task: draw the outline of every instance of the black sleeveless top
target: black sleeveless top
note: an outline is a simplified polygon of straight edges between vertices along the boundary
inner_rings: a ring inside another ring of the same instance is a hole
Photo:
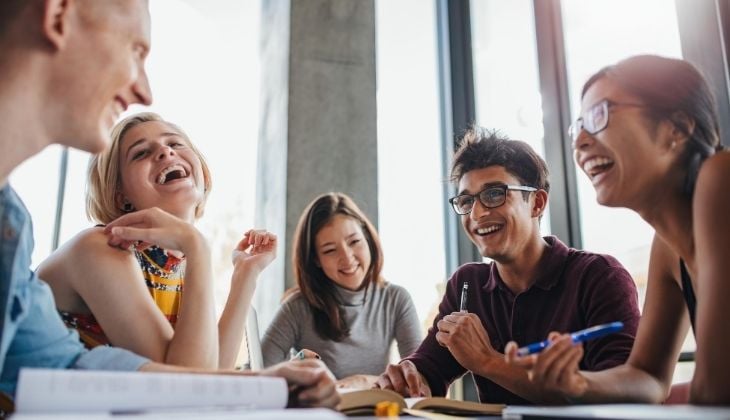
[[[685,301],[688,309],[693,332],[695,332],[695,323],[696,303],[696,299],[692,285],[690,276],[683,261],[680,258],[680,268],[682,287],[683,292]]]

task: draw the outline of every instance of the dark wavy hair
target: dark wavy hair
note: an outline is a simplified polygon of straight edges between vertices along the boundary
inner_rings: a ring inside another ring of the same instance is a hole
[[[293,244],[293,273],[297,283],[297,287],[307,302],[313,314],[316,331],[321,338],[340,341],[349,336],[350,330],[345,320],[341,301],[334,282],[328,278],[318,263],[315,241],[317,233],[337,215],[342,215],[352,218],[360,224],[371,254],[371,263],[361,287],[366,289],[372,284],[381,285],[383,281],[381,276],[383,256],[380,239],[375,228],[350,197],[342,193],[332,192],[319,196],[309,204],[301,216],[295,232]]]
[[[458,183],[467,172],[493,166],[501,166],[518,179],[522,184],[544,190],[549,193],[550,188],[548,168],[544,160],[534,151],[530,145],[522,141],[508,139],[497,131],[472,126],[463,136],[454,155],[451,167],[450,179],[451,183]],[[522,195],[527,199],[529,192]]]
[[[687,61],[651,55],[638,55],[626,59],[600,70],[588,79],[582,90],[582,98],[591,86],[601,79],[605,78],[617,83],[623,89],[639,98],[647,107],[647,114],[655,121],[667,119],[673,123],[689,137],[681,159],[681,166],[687,170],[683,187],[683,192],[691,197],[693,193],[698,173],[702,162],[717,151],[722,150],[715,101],[714,97],[705,79],[699,70]],[[687,126],[685,116],[695,122],[694,130]]]

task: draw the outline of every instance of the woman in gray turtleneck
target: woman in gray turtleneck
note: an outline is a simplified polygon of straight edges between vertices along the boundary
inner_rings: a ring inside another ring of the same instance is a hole
[[[353,201],[346,194],[330,193],[319,196],[311,203],[301,217],[294,237],[293,270],[298,285],[286,298],[264,336],[262,345],[264,364],[268,366],[289,359],[290,350],[308,349],[317,353],[338,379],[349,386],[368,386],[369,375],[379,375],[388,364],[390,347],[395,339],[401,358],[409,355],[420,344],[422,337],[415,309],[409,294],[404,288],[385,282],[380,275],[383,257],[378,234],[373,226]]]

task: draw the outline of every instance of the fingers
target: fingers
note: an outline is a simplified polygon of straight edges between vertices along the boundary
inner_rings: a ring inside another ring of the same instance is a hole
[[[276,249],[277,237],[276,235],[263,229],[251,229],[244,234],[244,237],[237,246],[237,250],[243,251],[251,248],[251,253],[264,252]]]
[[[556,371],[555,367],[565,366],[565,359],[572,357],[575,350],[570,336],[566,334],[559,337],[552,342],[546,350],[542,351],[536,362],[533,372],[533,377],[537,380],[543,382],[550,381],[551,384],[556,384],[555,380],[561,373],[561,371]]]
[[[290,386],[290,400],[294,406],[309,407],[327,407],[334,408],[339,402],[339,396],[336,391],[334,378],[331,373],[321,361],[312,359],[308,359],[281,363],[261,373],[272,376],[279,376],[285,378]]]
[[[400,364],[404,378],[408,388],[410,397],[423,397],[430,396],[430,388],[425,385],[421,375],[413,363],[407,360]]]
[[[386,369],[385,373],[380,376],[376,382],[376,386],[383,389],[390,389],[401,394],[401,395],[408,396],[407,391],[407,385],[402,370],[402,366],[398,364],[389,364]]]
[[[529,370],[533,368],[535,364],[536,360],[536,355],[529,355],[524,357],[520,357],[517,353],[519,347],[516,342],[512,341],[505,346],[505,359],[507,363],[524,369]]]
[[[297,402],[299,406],[306,407],[328,407],[333,408],[340,402],[339,394],[337,393],[334,379],[325,368],[319,370],[314,382],[307,387],[300,391],[297,397]]]

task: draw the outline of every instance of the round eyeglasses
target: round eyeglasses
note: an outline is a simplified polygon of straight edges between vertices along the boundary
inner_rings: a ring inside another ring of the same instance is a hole
[[[539,190],[531,186],[513,185],[497,185],[487,187],[475,194],[463,194],[453,197],[448,200],[455,212],[459,215],[465,215],[471,213],[477,197],[482,205],[488,208],[494,208],[502,206],[506,201],[507,190],[514,190],[532,192]]]

